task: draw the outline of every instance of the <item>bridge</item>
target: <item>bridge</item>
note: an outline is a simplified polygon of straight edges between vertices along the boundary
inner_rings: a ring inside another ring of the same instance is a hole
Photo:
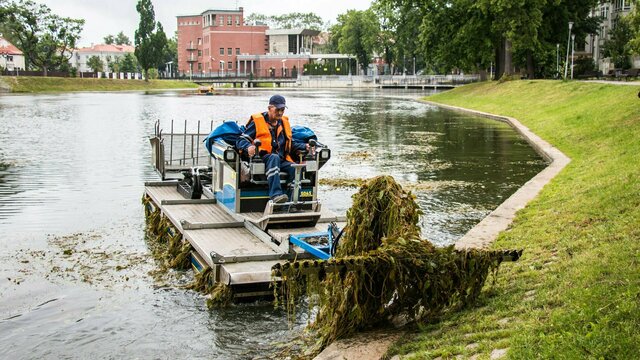
[[[231,76],[224,77],[218,76],[208,76],[193,77],[190,81],[204,86],[229,84],[234,87],[259,87],[263,84],[272,84],[278,87],[287,86],[315,87],[320,88],[343,87],[387,88],[406,89],[449,89],[466,84],[479,81],[479,75],[387,75],[369,76],[321,75],[308,75],[296,77],[269,77]]]
[[[200,85],[227,84],[232,84],[234,88],[237,87],[248,87],[250,88],[257,87],[261,84],[275,84],[278,88],[283,84],[294,84],[298,82],[298,78],[261,78],[239,77],[200,77],[192,79],[193,82]]]

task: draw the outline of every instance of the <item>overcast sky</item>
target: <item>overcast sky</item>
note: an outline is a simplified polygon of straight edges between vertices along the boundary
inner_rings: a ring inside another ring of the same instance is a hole
[[[336,22],[336,17],[350,9],[364,10],[370,6],[372,0],[318,0],[312,1],[290,0],[240,0],[236,1],[204,0],[152,0],[155,12],[156,20],[161,22],[167,35],[171,37],[176,30],[176,15],[183,15],[198,14],[209,9],[235,9],[237,5],[244,7],[245,16],[254,13],[269,15],[283,14],[294,12],[314,12],[326,21]],[[53,12],[60,16],[86,19],[79,45],[84,46],[89,46],[93,43],[102,43],[105,36],[123,31],[133,41],[134,32],[138,25],[139,17],[135,7],[138,0],[34,0],[45,4],[51,8]]]

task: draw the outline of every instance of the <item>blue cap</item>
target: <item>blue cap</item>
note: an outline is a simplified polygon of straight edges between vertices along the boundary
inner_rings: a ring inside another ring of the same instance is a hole
[[[286,107],[286,102],[284,97],[280,95],[273,95],[269,100],[269,105],[271,105],[275,106],[276,109],[281,109]]]

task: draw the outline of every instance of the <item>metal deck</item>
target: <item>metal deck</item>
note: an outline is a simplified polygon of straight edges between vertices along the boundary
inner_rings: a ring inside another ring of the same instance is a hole
[[[253,224],[264,215],[261,213],[231,214],[224,207],[219,205],[212,199],[189,200],[184,198],[176,191],[176,182],[164,182],[160,183],[146,183],[145,192],[159,209],[182,234],[184,239],[188,241],[202,260],[215,271],[217,281],[230,285],[237,285],[267,283],[271,282],[271,267],[279,262],[283,262],[290,257],[288,246],[288,234],[314,233],[326,231],[329,222],[335,221],[344,224],[345,219],[326,209],[322,209],[320,219],[315,227],[270,229],[265,233]],[[296,253],[301,254],[303,249],[295,248]]]

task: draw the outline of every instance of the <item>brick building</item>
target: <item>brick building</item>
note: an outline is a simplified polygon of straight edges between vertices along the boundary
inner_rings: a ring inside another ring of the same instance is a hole
[[[238,10],[209,10],[197,15],[178,16],[178,71],[180,75],[208,76],[210,74],[236,73],[237,69],[237,56],[244,54],[266,54],[268,50],[266,31],[268,27],[264,25],[249,26],[244,24],[243,9],[241,6]]]
[[[209,10],[197,15],[177,16],[178,34],[178,75],[198,77],[237,76],[280,76],[295,77],[303,65],[309,62],[313,49],[314,38],[318,35],[319,31],[304,29],[283,29],[271,30],[265,25],[246,25],[244,21],[243,8],[239,6],[238,10]]]

